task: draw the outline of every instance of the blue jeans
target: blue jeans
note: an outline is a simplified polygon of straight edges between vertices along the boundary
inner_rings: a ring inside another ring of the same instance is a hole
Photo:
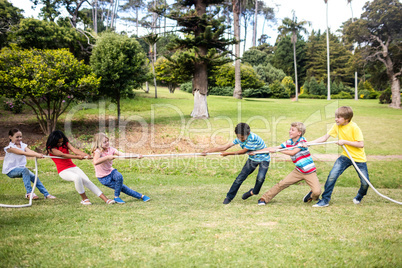
[[[123,184],[123,177],[121,173],[119,173],[115,168],[110,174],[104,177],[97,179],[101,182],[100,183],[110,188],[115,190],[115,197],[119,197],[121,192],[122,192],[130,196],[134,197],[138,199],[141,199],[142,195]]]
[[[338,178],[349,166],[353,165],[352,161],[348,157],[341,155],[336,161],[331,171],[330,172],[325,184],[325,189],[322,195],[322,199],[327,203],[329,203],[336,182]],[[361,177],[359,173],[358,173],[361,183],[360,189],[359,189],[358,193],[362,196],[366,195],[369,186],[367,182]],[[369,180],[369,176],[366,162],[356,162],[356,164],[365,177]]]
[[[255,185],[253,189],[253,195],[258,194],[261,188],[264,181],[265,181],[265,177],[269,167],[269,161],[263,161],[259,162],[248,159],[244,166],[242,170],[233,183],[228,193],[227,192],[227,197],[231,200],[235,197],[240,187],[243,182],[249,175],[253,173],[255,169],[259,166],[259,170],[257,176]]]
[[[8,173],[7,176],[11,178],[15,178],[22,177],[27,193],[27,194],[32,192],[31,182],[34,183],[35,179],[35,174],[33,174],[28,168],[22,167],[18,167],[20,168],[15,168]],[[36,186],[42,194],[46,197],[50,194],[48,192],[46,189],[39,179],[38,177]]]

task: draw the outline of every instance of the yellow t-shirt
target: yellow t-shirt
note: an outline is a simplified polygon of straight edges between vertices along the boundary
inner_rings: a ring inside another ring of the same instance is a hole
[[[347,125],[340,125],[334,124],[327,134],[335,138],[350,141],[364,141],[362,132],[355,122],[350,121]],[[365,153],[364,148],[359,148],[349,145],[345,145],[352,157],[355,162],[367,162]],[[348,156],[344,149],[342,155],[348,157]]]

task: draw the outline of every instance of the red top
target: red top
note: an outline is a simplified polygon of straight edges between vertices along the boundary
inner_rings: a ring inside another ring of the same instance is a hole
[[[76,167],[76,166],[72,161],[71,159],[66,159],[52,158],[52,159],[56,165],[58,173],[69,168]],[[60,151],[65,154],[69,154],[69,152],[68,148],[64,147],[58,147],[54,148]],[[50,153],[49,153],[50,156],[56,156]],[[68,143],[65,145],[68,146]]]

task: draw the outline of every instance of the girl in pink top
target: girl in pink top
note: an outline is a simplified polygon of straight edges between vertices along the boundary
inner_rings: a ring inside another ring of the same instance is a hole
[[[68,139],[63,132],[56,130],[51,133],[48,138],[46,146],[47,151],[51,157],[52,156],[62,157],[62,159],[58,158],[52,158],[56,165],[59,176],[63,179],[67,181],[71,181],[75,183],[75,187],[77,191],[80,195],[82,199],[81,204],[86,205],[92,204],[86,195],[85,191],[84,186],[91,190],[95,194],[98,196],[108,204],[112,204],[116,201],[107,198],[102,192],[96,185],[92,183],[85,173],[78,167],[73,163],[71,159],[79,159],[79,160],[91,158],[89,155],[77,149],[70,144]],[[70,154],[71,150],[75,155]]]
[[[125,154],[117,150],[109,145],[109,138],[103,133],[99,133],[94,136],[94,142],[92,151],[93,153],[93,162],[95,169],[96,176],[101,183],[106,186],[115,190],[115,194],[114,201],[121,204],[126,203],[119,197],[121,192],[138,199],[142,199],[145,203],[150,200],[150,198],[131,189],[123,184],[123,178],[122,174],[112,167],[113,161],[117,156],[130,156],[129,154]],[[135,157],[142,158],[142,155],[134,156]]]

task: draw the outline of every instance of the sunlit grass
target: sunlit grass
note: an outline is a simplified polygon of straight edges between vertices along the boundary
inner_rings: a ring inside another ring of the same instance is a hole
[[[166,159],[155,160],[151,163],[123,160],[115,162],[115,167],[124,175],[125,183],[134,189],[151,197],[152,201],[145,203],[126,196],[121,196],[127,203],[123,205],[107,205],[91,193],[87,193],[93,206],[82,206],[72,183],[63,181],[57,176],[53,163],[49,160],[40,160],[40,178],[49,191],[57,196],[57,200],[37,200],[31,208],[17,209],[0,208],[0,249],[1,267],[33,266],[38,267],[89,267],[110,266],[131,267],[177,267],[200,266],[227,267],[235,265],[261,267],[327,266],[370,267],[400,266],[402,259],[400,254],[401,242],[401,213],[400,206],[387,201],[370,190],[361,205],[355,206],[352,201],[357,191],[358,184],[355,172],[348,172],[339,179],[329,208],[316,209],[302,202],[302,198],[310,190],[306,184],[294,185],[283,191],[265,206],[257,206],[257,196],[244,201],[240,195],[253,186],[255,176],[250,176],[241,187],[238,195],[228,206],[221,204],[244,159],[221,163],[203,158],[202,160],[191,159],[169,163]],[[0,202],[12,204],[28,202],[23,197],[24,190],[21,180],[2,177],[0,181]],[[260,194],[269,189],[293,168],[288,162],[277,162],[271,166],[265,183]],[[369,164],[373,183],[381,188],[386,178],[377,178],[381,174],[376,171],[386,166],[395,172],[401,163],[393,161]],[[89,161],[75,161],[108,196],[112,196],[114,191],[101,185],[94,177],[93,167]],[[382,189],[381,193],[402,201],[401,189]],[[319,177],[322,184],[330,167],[324,162],[318,162]],[[395,176],[396,184],[401,184],[401,179]],[[33,161],[29,159],[28,166],[33,167]]]

